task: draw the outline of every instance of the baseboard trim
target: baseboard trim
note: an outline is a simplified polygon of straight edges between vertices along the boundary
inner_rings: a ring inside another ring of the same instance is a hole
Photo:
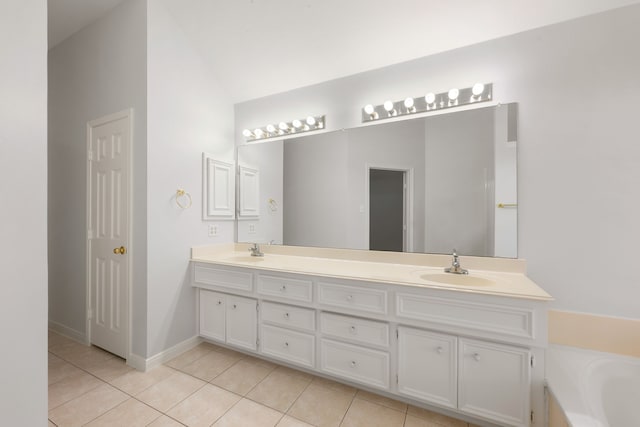
[[[85,333],[81,332],[57,322],[52,320],[48,320],[48,328],[53,331],[83,344],[88,345],[87,335]]]
[[[145,359],[139,356],[131,354],[126,363],[136,369],[144,372],[165,363],[183,353],[191,349],[199,344],[203,341],[201,337],[197,336],[194,336],[177,344],[149,358]]]

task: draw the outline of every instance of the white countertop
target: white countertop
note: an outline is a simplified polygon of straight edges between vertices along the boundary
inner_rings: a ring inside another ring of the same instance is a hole
[[[398,263],[398,254],[389,255],[391,262],[380,261],[379,253],[376,261],[345,258],[349,251],[339,250],[341,259],[329,257],[310,256],[313,252],[300,250],[305,256],[290,254],[296,250],[277,249],[270,247],[264,247],[265,257],[251,257],[247,251],[248,245],[236,244],[192,248],[192,261],[289,273],[314,275],[335,278],[360,280],[465,292],[545,301],[553,299],[550,295],[528,278],[524,273],[474,269],[464,263],[465,257],[461,257],[462,268],[469,268],[469,277],[478,277],[491,280],[491,284],[475,285],[459,285],[429,281],[419,277],[422,275],[443,273],[443,267],[436,265]],[[436,259],[438,264],[442,264],[442,259],[452,259],[438,255],[427,256],[423,259]],[[407,260],[419,259],[420,254],[408,254]],[[487,259],[488,263],[493,264],[492,259]],[[328,250],[321,250],[325,256]],[[471,264],[479,265],[478,260]],[[285,253],[273,253],[277,251]],[[495,264],[489,266],[495,268]]]

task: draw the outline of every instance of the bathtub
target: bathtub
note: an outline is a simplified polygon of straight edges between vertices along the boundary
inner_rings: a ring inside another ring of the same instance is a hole
[[[546,380],[547,390],[555,397],[572,427],[631,427],[640,426],[640,359],[636,358],[560,346],[552,346],[547,350],[546,361]]]

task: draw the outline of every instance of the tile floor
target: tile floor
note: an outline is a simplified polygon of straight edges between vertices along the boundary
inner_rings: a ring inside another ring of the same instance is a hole
[[[474,427],[467,423],[335,382],[281,366],[204,342],[163,365],[142,374],[125,365],[123,360],[95,347],[87,347],[58,334],[49,332],[49,426],[130,426],[221,426],[256,427],[267,426],[290,427],[310,426],[423,427]]]

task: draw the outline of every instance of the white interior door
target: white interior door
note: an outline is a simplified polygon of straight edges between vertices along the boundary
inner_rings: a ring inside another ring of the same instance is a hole
[[[128,111],[93,121],[88,123],[88,276],[89,334],[91,343],[126,359],[128,351],[128,333],[129,255],[128,251],[129,233],[129,163],[131,116]]]

